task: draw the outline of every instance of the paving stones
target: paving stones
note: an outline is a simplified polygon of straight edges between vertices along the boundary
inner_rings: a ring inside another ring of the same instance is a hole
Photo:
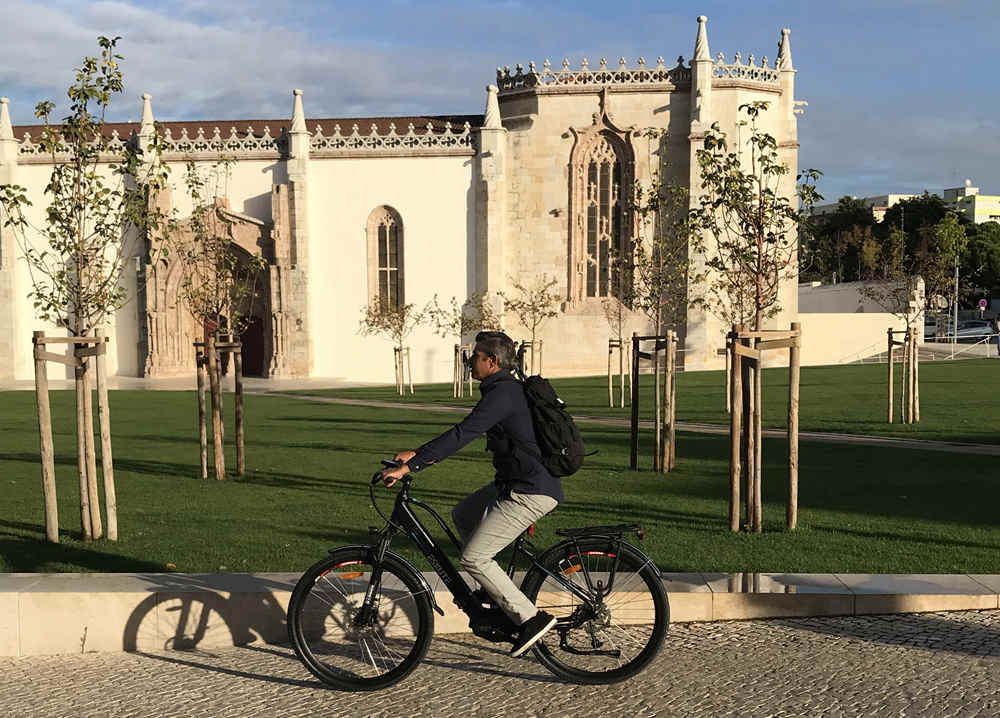
[[[927,718],[1000,716],[1000,610],[889,616],[786,619],[672,625],[663,651],[651,667],[630,682],[609,686],[580,686],[561,683],[532,658],[511,659],[499,647],[466,634],[435,636],[426,660],[404,683],[378,693],[354,694],[327,690],[316,683],[286,646],[256,645],[205,651],[140,654],[88,654],[0,660],[0,716],[49,718],[89,716],[261,716],[414,717],[451,715],[475,718],[611,716],[772,717],[918,716]]]

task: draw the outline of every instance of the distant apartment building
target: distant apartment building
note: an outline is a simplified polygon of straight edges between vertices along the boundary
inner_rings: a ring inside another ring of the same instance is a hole
[[[991,221],[1000,222],[1000,196],[994,195],[983,195],[979,193],[979,188],[973,187],[971,181],[967,179],[965,186],[961,187],[943,190],[943,199],[973,223],[977,224]]]
[[[972,186],[972,181],[967,179],[964,186],[945,189],[940,193],[932,193],[940,197],[954,209],[975,224],[993,221],[1000,222],[1000,195],[984,195],[979,193],[979,188]],[[913,198],[919,195],[898,193],[851,199],[859,199],[866,206],[871,208],[874,219],[878,222],[882,221],[888,209],[899,202]],[[836,212],[840,202],[835,202],[813,206],[812,211],[813,216],[820,216]]]

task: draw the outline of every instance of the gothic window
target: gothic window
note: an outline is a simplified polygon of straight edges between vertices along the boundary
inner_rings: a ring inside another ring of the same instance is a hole
[[[631,277],[629,260],[634,218],[628,203],[628,194],[633,184],[634,164],[630,132],[617,130],[605,116],[595,117],[595,126],[582,130],[572,129],[577,138],[571,157],[571,203],[573,216],[571,221],[569,295],[571,302],[612,297],[623,299],[628,293],[625,289]]]
[[[377,298],[382,304],[397,308],[404,305],[403,251],[403,225],[399,215],[392,207],[382,206],[375,209],[369,217],[367,228],[369,294],[371,299]]]
[[[621,192],[622,184],[622,164],[607,138],[601,137],[587,158],[586,197],[586,297],[621,296],[620,263],[625,254],[627,239],[624,235],[622,218],[623,212]]]

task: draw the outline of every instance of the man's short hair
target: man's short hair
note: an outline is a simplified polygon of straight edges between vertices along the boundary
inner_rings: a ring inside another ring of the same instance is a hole
[[[514,344],[513,340],[503,332],[493,331],[482,331],[476,334],[475,349],[481,352],[485,357],[494,357],[500,369],[508,371],[514,368],[516,362]]]

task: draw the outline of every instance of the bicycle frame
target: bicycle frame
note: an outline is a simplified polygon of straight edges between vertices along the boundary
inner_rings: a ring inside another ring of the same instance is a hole
[[[370,618],[381,577],[381,562],[394,536],[401,532],[413,541],[453,596],[458,607],[472,619],[481,618],[485,611],[472,590],[411,508],[412,504],[424,509],[432,515],[455,546],[460,549],[461,544],[439,514],[427,504],[410,496],[409,489],[413,478],[406,476],[401,479],[402,485],[396,497],[393,511],[374,548],[372,577],[362,608],[356,620],[362,621]],[[622,539],[621,535],[605,537],[618,543],[607,586],[597,589],[584,562],[580,562],[587,587],[592,593],[588,594],[559,574],[548,570],[525,545],[528,541],[523,533],[513,542],[513,551],[507,570],[508,575],[512,576],[519,555],[523,555],[532,566],[545,573],[579,598],[584,605],[592,604],[595,594],[601,599],[612,591]],[[573,535],[570,539],[577,548],[577,556],[582,558],[583,552],[579,550],[578,539],[585,535]],[[560,619],[561,623],[571,619]]]

